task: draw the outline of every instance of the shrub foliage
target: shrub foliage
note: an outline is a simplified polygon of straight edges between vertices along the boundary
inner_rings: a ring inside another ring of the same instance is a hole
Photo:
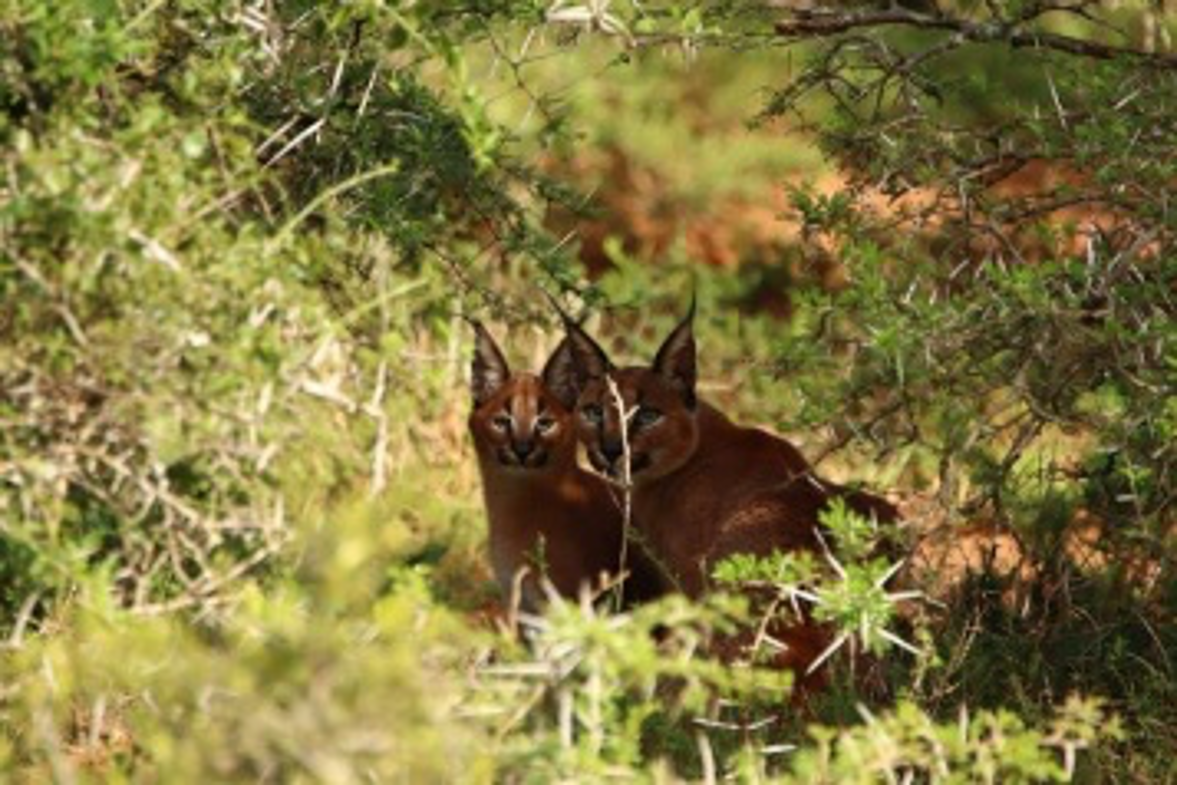
[[[1177,69],[1167,49],[1172,23],[1150,4],[1004,2],[871,4],[544,2],[291,4],[0,0],[0,704],[0,774],[20,780],[523,781],[742,777],[751,781],[1066,781],[1085,765],[1094,777],[1163,781],[1173,775],[1174,695],[1175,354]],[[832,689],[803,713],[789,707],[787,676],[713,659],[710,642],[763,611],[722,595],[695,607],[677,598],[615,616],[585,601],[556,602],[522,645],[476,620],[487,598],[477,477],[464,442],[466,331],[460,316],[477,312],[517,328],[553,324],[538,287],[605,311],[629,350],[641,352],[687,298],[665,284],[690,275],[699,292],[712,367],[755,371],[728,403],[825,445],[821,453],[912,499],[912,539],[944,526],[953,538],[980,520],[1017,541],[1018,570],[985,566],[936,599],[927,572],[896,573],[914,543],[836,508],[824,520],[832,536],[824,558],[732,559],[716,576],[734,588],[770,587],[783,614],[802,600],[850,646],[831,648]],[[594,140],[561,82],[610,79],[658,102],[661,86],[717,62],[738,70],[750,57],[777,57],[756,126],[817,141],[839,186],[793,185],[788,209],[800,227],[794,258],[836,262],[846,286],[793,285],[791,322],[736,310],[765,285],[754,270],[684,269],[681,242],[655,260],[616,238],[604,242],[610,269],[587,281],[572,236],[556,230],[553,214],[592,215],[593,200],[558,162]],[[876,663],[882,688],[864,688],[852,650]]]

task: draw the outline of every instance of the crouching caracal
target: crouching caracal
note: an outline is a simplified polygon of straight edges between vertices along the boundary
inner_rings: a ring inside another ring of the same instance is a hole
[[[734,554],[817,548],[818,515],[833,495],[844,495],[851,509],[886,520],[895,518],[895,510],[887,501],[867,493],[846,489],[818,478],[800,452],[788,442],[765,431],[737,425],[696,395],[696,349],[692,326],[694,305],[689,314],[667,337],[650,366],[616,368],[601,347],[577,325],[566,319],[569,346],[573,357],[571,382],[580,392],[576,406],[576,427],[592,464],[600,472],[615,478],[623,475],[623,428],[629,452],[634,522],[641,538],[687,596],[698,597],[709,589],[710,571],[721,560]],[[823,637],[815,627],[803,625],[786,638],[797,655],[782,664],[803,666],[820,651]],[[619,410],[609,380],[613,382],[626,414]]]

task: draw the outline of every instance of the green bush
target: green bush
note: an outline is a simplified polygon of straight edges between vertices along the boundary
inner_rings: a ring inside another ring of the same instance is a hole
[[[1166,781],[1173,738],[1172,505],[1177,408],[1173,406],[1172,73],[1141,54],[1093,64],[1060,51],[1025,52],[1001,74],[979,76],[1003,43],[890,29],[815,36],[785,53],[762,4],[460,2],[261,5],[232,1],[0,3],[0,776],[15,781],[521,781],[740,777],[749,781],[1057,781],[1079,776]],[[749,617],[743,602],[669,600],[613,616],[586,602],[559,602],[530,625],[530,644],[490,632],[481,615],[494,590],[486,572],[478,478],[465,436],[468,313],[505,322],[515,356],[551,347],[554,322],[538,288],[581,298],[627,355],[646,358],[695,287],[699,296],[704,392],[729,412],[789,430],[828,467],[913,495],[934,490],[937,514],[951,521],[988,518],[1018,536],[1033,580],[983,573],[907,620],[887,585],[899,561],[872,557],[879,531],[839,507],[829,511],[830,554],[731,560],[719,577],[815,598],[818,615],[884,663],[885,690],[860,690],[841,648],[828,661],[837,687],[802,714],[788,706],[788,675],[733,667],[709,655],[708,641]],[[656,261],[606,239],[612,269],[588,282],[576,261],[576,240],[549,229],[551,208],[585,208],[590,182],[563,182],[548,153],[574,154],[590,141],[633,156],[697,210],[720,198],[758,199],[777,177],[841,164],[848,186],[831,195],[795,188],[800,247],[736,270],[689,267],[680,233]],[[996,138],[1015,159],[1062,158],[1085,175],[1046,197],[1112,201],[1121,220],[1074,253],[1074,226],[1040,220],[1052,202],[990,193],[979,176]],[[943,4],[946,18],[1010,14],[1003,35],[1034,29],[1104,43],[1098,34],[1035,17],[1027,4]],[[929,216],[877,209],[867,186],[948,194]],[[833,252],[850,283],[831,293],[790,267]],[[1079,512],[1103,526],[1090,564],[1068,551]],[[778,88],[754,137],[743,132],[750,83]],[[745,307],[785,284],[790,321]],[[911,631],[922,656],[894,656],[881,645]],[[569,79],[600,88],[562,100]],[[803,125],[827,156],[797,147]],[[1034,238],[1039,258],[1010,255]]]

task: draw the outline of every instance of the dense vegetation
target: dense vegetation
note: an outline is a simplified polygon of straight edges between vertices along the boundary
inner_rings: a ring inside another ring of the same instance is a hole
[[[1177,71],[1166,4],[1026,1],[863,4],[576,2],[287,3],[0,0],[0,751],[0,776],[9,781],[666,781],[731,774],[751,781],[1172,781],[1177,775],[1176,513]],[[826,515],[840,550],[825,559],[733,560],[718,577],[815,594],[846,642],[828,661],[833,685],[803,712],[789,706],[786,675],[709,659],[705,642],[748,610],[729,597],[694,606],[677,597],[616,617],[588,604],[555,603],[526,647],[495,631],[476,468],[465,435],[470,314],[494,323],[517,359],[540,357],[559,335],[542,289],[583,313],[618,355],[644,359],[696,291],[704,394],[736,417],[790,434],[825,474],[891,494],[906,514],[899,531],[879,531],[839,508]]]

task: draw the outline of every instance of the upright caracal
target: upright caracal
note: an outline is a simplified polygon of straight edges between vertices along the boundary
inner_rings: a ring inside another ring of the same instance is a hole
[[[546,577],[563,596],[575,597],[584,585],[595,590],[618,572],[623,537],[621,508],[603,481],[576,466],[577,442],[571,410],[577,394],[569,384],[571,357],[566,340],[555,350],[539,377],[528,373],[512,374],[498,346],[481,324],[474,323],[476,338],[471,385],[475,405],[468,422],[478,458],[489,525],[489,539],[493,569],[505,599],[511,596],[517,575],[526,567],[520,600],[522,609],[534,612],[544,604],[538,577]],[[634,552],[625,567],[630,573],[624,593],[627,600],[648,599],[660,592],[658,575]]]
[[[817,516],[831,496],[844,494],[851,509],[883,519],[895,518],[894,509],[885,500],[863,492],[851,491],[817,478],[806,460],[792,444],[762,430],[739,426],[696,396],[696,349],[692,328],[694,304],[687,316],[664,341],[650,367],[615,368],[601,347],[576,324],[566,321],[576,383],[580,393],[577,405],[577,427],[593,467],[608,476],[619,477],[623,458],[622,419],[606,380],[612,379],[626,410],[632,412],[626,432],[629,445],[635,527],[655,557],[671,572],[683,593],[695,598],[707,590],[711,570],[717,562],[735,553],[759,553],[817,547]]]

